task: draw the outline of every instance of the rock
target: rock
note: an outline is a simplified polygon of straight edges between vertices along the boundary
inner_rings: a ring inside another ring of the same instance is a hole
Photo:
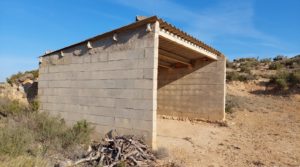
[[[21,90],[24,88],[21,85],[20,87],[16,85],[15,84],[11,85],[7,83],[3,83],[5,84],[0,84],[1,85],[0,88],[0,97],[2,98],[6,98],[10,100],[16,100],[23,104],[28,105],[28,103],[25,92]]]

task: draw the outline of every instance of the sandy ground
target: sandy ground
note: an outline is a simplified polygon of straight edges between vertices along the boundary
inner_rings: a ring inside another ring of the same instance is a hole
[[[206,166],[214,167],[225,166],[284,166],[300,166],[300,95],[295,95],[287,97],[266,95],[252,93],[264,88],[256,85],[255,83],[250,84],[234,83],[227,86],[228,95],[237,105],[231,114],[226,114],[228,127],[222,127],[216,124],[201,122],[194,122],[163,119],[158,119],[158,147],[165,148],[169,151],[169,157],[164,159],[174,162],[179,166],[193,166],[197,167]]]

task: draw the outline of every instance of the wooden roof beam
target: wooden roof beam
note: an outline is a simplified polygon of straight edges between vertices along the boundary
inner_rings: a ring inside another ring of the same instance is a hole
[[[159,32],[159,35],[164,38],[175,42],[185,47],[202,54],[214,60],[216,60],[218,59],[216,54],[213,53],[195,44],[185,40],[181,38],[176,35],[169,32],[163,29],[162,28]]]
[[[186,65],[187,66],[190,68],[192,67],[192,63],[190,63],[190,60],[182,57],[178,55],[168,51],[161,49],[159,49],[159,58],[165,60],[173,62],[175,62]]]
[[[167,56],[162,54],[158,55],[163,59],[164,59],[176,62],[186,65],[190,68],[192,68],[192,64],[191,63],[180,60],[173,57]]]
[[[158,65],[161,67],[166,68],[170,70],[172,70],[173,69],[172,64],[164,61],[160,59]]]
[[[173,68],[169,66],[161,64],[159,64],[159,67],[161,67],[165,68],[169,70],[172,70]]]

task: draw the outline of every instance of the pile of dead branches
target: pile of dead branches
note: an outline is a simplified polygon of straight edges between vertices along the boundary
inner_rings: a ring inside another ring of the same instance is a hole
[[[116,136],[114,137],[109,137],[105,138],[102,142],[95,144],[91,145],[86,153],[83,158],[75,161],[70,161],[66,163],[59,165],[60,166],[101,166],[105,167],[128,166],[155,166],[156,162],[156,158],[155,157],[146,144],[144,144],[141,139],[137,139],[133,136]]]

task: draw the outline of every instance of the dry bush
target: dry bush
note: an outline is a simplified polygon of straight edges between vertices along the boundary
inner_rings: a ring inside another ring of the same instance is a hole
[[[269,69],[272,70],[279,70],[283,68],[284,66],[279,62],[273,62],[269,65]]]
[[[227,72],[226,75],[226,80],[227,82],[234,81],[238,81],[245,82],[256,79],[256,76],[251,74],[244,73],[240,73],[236,71],[231,71],[233,72]]]
[[[230,95],[226,95],[226,101],[225,108],[225,112],[229,114],[232,113],[233,113],[233,109],[237,107],[238,107],[238,103],[234,97]]]
[[[21,104],[14,102],[8,102],[1,105],[1,112],[7,113],[6,116],[0,116],[0,158],[4,156],[14,157],[31,155],[34,156],[42,156],[54,153],[64,153],[71,150],[80,145],[86,145],[90,142],[90,138],[93,128],[85,121],[80,121],[70,128],[65,124],[64,120],[59,117],[54,117],[44,112],[32,111],[37,107],[30,107],[24,108]]]
[[[17,84],[19,84],[19,79],[23,78],[21,77],[27,77],[25,76],[29,74],[33,77],[30,79],[34,79],[33,80],[37,78],[38,78],[39,73],[38,70],[33,70],[29,71],[25,71],[24,73],[20,72],[19,72],[16,74],[11,75],[10,77],[6,79],[7,83],[12,84],[10,85],[15,84],[19,85]]]
[[[54,166],[50,164],[49,161],[41,157],[23,156],[13,157],[15,158],[10,157],[6,156],[8,157],[0,157],[0,162],[1,160],[0,167],[52,167]]]
[[[0,129],[0,155],[8,155],[12,157],[15,157],[20,155],[24,153],[30,149],[31,145],[34,141],[33,137],[32,136],[32,132],[29,130],[23,127],[19,126],[14,127],[12,126],[5,126],[1,128]]]
[[[22,104],[16,100],[14,100],[12,101],[7,98],[0,98],[0,116],[15,115],[13,116],[19,115],[23,113],[27,113],[29,111],[27,106],[26,106],[23,104]]]
[[[265,59],[260,59],[259,62],[261,63],[268,64],[272,62],[272,59],[270,58],[263,58]]]
[[[241,63],[240,67],[241,71],[242,72],[250,74],[251,70],[257,69],[256,68],[259,64],[259,62],[255,59],[251,59],[251,61],[249,60],[250,61],[245,61]]]
[[[248,58],[244,58],[234,59],[234,62],[239,62],[239,63],[253,61],[257,61],[257,59],[255,58],[250,58],[252,57]]]
[[[274,87],[280,90],[288,90],[289,88],[293,88],[298,86],[300,83],[300,71],[295,71],[279,70],[281,71],[277,71],[276,75],[273,75],[270,79],[269,84],[276,86]]]

